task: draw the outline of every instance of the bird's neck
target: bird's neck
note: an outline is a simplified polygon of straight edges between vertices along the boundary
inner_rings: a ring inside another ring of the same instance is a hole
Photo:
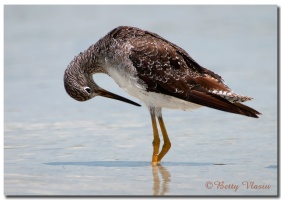
[[[92,44],[86,51],[82,52],[72,60],[69,67],[72,68],[76,68],[79,73],[83,72],[81,73],[85,74],[90,75],[97,73],[105,73],[103,68],[102,68],[100,63],[98,59],[98,55],[95,50],[94,46]]]

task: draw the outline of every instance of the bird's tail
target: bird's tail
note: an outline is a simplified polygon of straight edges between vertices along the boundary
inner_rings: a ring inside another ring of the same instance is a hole
[[[248,116],[258,118],[257,114],[258,115],[262,114],[261,113],[252,108],[240,103],[232,103],[243,111],[242,112],[241,114],[245,115],[246,114]]]
[[[191,91],[189,95],[188,101],[201,105],[220,110],[232,113],[239,114],[251,117],[258,118],[259,112],[241,103],[235,102],[231,102],[224,98],[218,95],[214,94],[209,94],[197,91]]]

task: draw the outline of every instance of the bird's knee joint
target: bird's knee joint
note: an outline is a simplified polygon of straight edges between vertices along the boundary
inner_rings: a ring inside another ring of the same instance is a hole
[[[169,142],[167,142],[163,144],[163,148],[166,148],[164,149],[169,150],[171,147],[171,143]]]
[[[154,139],[152,143],[154,147],[155,146],[159,146],[160,144],[160,140],[161,139],[157,138],[155,139]]]

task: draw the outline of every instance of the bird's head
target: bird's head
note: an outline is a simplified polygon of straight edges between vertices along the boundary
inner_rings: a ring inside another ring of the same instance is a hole
[[[64,86],[67,93],[73,98],[78,101],[85,101],[90,99],[96,96],[101,96],[114,99],[128,103],[133,105],[140,106],[140,105],[132,101],[120,96],[107,91],[99,87],[94,81],[92,74],[93,74],[93,70],[85,70],[88,68],[83,63],[79,62],[77,62],[78,58],[75,58],[69,65],[65,71],[64,76]],[[95,69],[95,66],[89,66],[93,69]]]
[[[64,84],[66,92],[74,99],[78,101],[85,101],[90,99],[98,95],[98,87],[91,78],[87,76],[86,77],[84,73],[80,72],[75,72],[72,68],[68,68],[65,70],[64,79]]]

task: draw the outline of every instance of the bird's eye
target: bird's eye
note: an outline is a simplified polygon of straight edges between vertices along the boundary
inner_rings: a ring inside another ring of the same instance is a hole
[[[89,95],[91,93],[91,89],[89,87],[85,87],[84,89]]]

